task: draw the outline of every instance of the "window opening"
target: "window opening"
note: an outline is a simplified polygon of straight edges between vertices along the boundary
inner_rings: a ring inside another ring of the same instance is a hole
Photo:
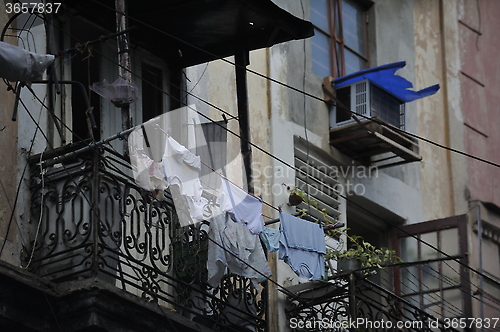
[[[143,122],[160,115],[164,112],[163,107],[164,103],[163,94],[163,80],[164,74],[162,69],[156,67],[143,62],[141,63],[142,72],[142,98]]]
[[[312,47],[313,71],[321,77],[332,76],[336,78],[368,68],[369,64],[368,59],[367,26],[367,11],[368,7],[365,3],[358,0],[311,0],[311,21],[314,25],[315,29],[315,34],[312,38]]]
[[[96,44],[82,53],[77,52],[71,60],[70,66],[71,70],[71,80],[80,82],[86,87],[87,93],[89,93],[89,88],[92,83],[100,81],[100,66],[101,60],[99,44]],[[89,138],[89,134],[85,105],[85,100],[80,89],[73,87],[71,91],[71,107],[72,121],[71,126],[73,134],[73,142],[77,142]],[[104,34],[103,31],[85,21],[74,18],[70,22],[71,39],[70,44],[75,45],[78,43],[82,44]],[[88,94],[90,101],[93,111],[93,115],[98,129],[94,131],[94,140],[100,140],[100,123],[101,105],[100,101],[96,95]]]
[[[455,317],[470,317],[471,299],[469,292],[470,288],[468,272],[454,259],[459,259],[467,265],[467,249],[466,220],[465,216],[459,216],[406,226],[399,230],[397,238],[393,240],[398,247],[398,254],[405,263],[416,263],[395,269],[396,291],[402,297],[415,306],[438,318]],[[452,257],[448,258],[425,243],[430,244]]]

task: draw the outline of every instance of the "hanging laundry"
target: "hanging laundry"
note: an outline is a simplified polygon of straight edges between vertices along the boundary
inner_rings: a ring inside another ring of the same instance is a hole
[[[227,125],[225,121],[203,123],[199,125],[204,138],[204,144],[197,145],[196,152],[207,167],[201,167],[200,179],[206,191],[211,191],[214,195],[221,184],[221,176],[218,174],[225,174],[225,169],[227,161]]]
[[[324,233],[320,225],[306,220],[295,217],[286,213],[280,212],[280,224],[282,235],[280,241],[279,258],[285,261],[299,277],[311,280],[318,280],[323,279],[325,268],[325,261],[323,256],[326,252],[326,246],[324,238]]]
[[[180,199],[184,199],[187,201],[190,218],[179,218],[182,227],[203,220],[203,211],[208,202],[202,195],[203,189],[199,177],[201,165],[200,157],[194,154],[176,141],[171,136],[167,136],[165,147],[165,151],[162,159],[162,163],[165,180],[169,186],[179,186]],[[177,206],[176,204],[176,210],[179,210]]]
[[[207,269],[208,271],[208,283],[214,287],[218,286],[227,269],[228,273],[232,273],[246,277],[252,280],[253,285],[256,287],[267,278],[272,275],[263,249],[258,236],[250,234],[249,230],[244,226],[233,221],[228,213],[222,213],[210,219],[209,233]]]
[[[272,228],[270,227],[264,226],[262,232],[261,234],[260,232],[260,238],[261,240],[264,244],[268,252],[274,252],[279,250],[279,245],[281,236],[281,232],[277,229]]]
[[[247,193],[227,180],[223,178],[218,197],[216,202],[220,207],[223,212],[227,211],[235,222],[242,223],[249,229],[252,234],[257,235],[261,233],[264,225],[264,222],[262,216],[262,200]]]
[[[143,144],[145,140],[143,133],[139,130],[135,130],[128,136],[128,146],[130,159],[134,178],[138,186],[144,189],[152,192],[156,190],[165,190],[168,186],[164,178],[161,162],[157,162],[150,158],[144,149]]]

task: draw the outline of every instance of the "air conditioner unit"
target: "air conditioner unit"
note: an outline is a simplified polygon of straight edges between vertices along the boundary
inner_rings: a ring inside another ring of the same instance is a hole
[[[360,115],[358,118],[362,121],[367,118],[376,118],[403,130],[405,125],[405,103],[390,93],[378,86],[368,79],[366,79],[341,87],[336,90],[336,97],[341,103],[353,112]],[[351,113],[335,106],[330,113],[330,129],[338,128],[356,122],[351,116]]]

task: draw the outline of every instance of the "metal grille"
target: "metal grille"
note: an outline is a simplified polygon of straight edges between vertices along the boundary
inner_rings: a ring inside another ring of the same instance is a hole
[[[359,114],[363,115],[367,115],[367,99],[368,101],[367,94],[367,81],[363,81],[363,82],[358,83],[355,85],[356,95],[355,93],[356,102],[355,100],[356,109],[356,113]]]
[[[289,318],[295,321],[310,322],[316,322],[315,331],[347,331],[351,330],[372,332],[381,331],[398,331],[413,332],[426,331],[459,332],[448,324],[421,309],[375,283],[357,276],[354,272],[349,275],[340,275],[332,280],[329,284],[333,291],[322,298],[309,298],[305,296],[299,296],[295,298],[289,298],[289,305],[286,311]],[[353,321],[358,324],[352,330],[353,325],[342,326],[341,322],[348,324]],[[386,322],[382,328],[380,322]]]
[[[327,219],[332,222],[336,221],[340,215],[339,206],[340,204],[337,190],[339,185],[338,178],[338,174],[337,170],[329,166],[314,155],[310,153],[308,155],[307,150],[296,146],[294,150],[295,156],[295,166],[303,172],[296,171],[296,186],[300,189],[309,194],[312,199],[318,202],[320,208],[324,208],[327,215]],[[315,209],[311,209],[304,202],[297,207],[309,210],[312,216],[321,220],[323,218],[321,213]]]
[[[370,84],[371,94],[371,116],[379,118],[381,120],[401,129],[404,129],[404,103],[385,91],[373,84]]]
[[[261,286],[256,290],[249,279],[234,275],[227,275],[215,289],[207,284],[207,265],[208,221],[181,228],[168,190],[164,192],[165,199],[159,200],[151,193],[136,186],[131,175],[130,164],[119,155],[108,149],[77,156],[79,160],[61,167],[46,167],[37,163],[32,166],[31,204],[32,246],[26,251],[34,254],[30,267],[31,271],[43,278],[58,282],[97,278],[136,295],[150,302],[155,302],[171,309],[182,315],[212,328],[233,331],[267,331],[266,316],[266,288]]]

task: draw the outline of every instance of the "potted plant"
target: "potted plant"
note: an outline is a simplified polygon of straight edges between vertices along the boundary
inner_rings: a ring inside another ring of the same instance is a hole
[[[391,264],[402,262],[400,258],[396,256],[396,252],[385,247],[378,248],[366,241],[360,236],[348,234],[348,228],[334,228],[325,233],[331,237],[340,239],[336,249],[327,249],[325,256],[325,261],[333,260],[337,260],[337,270],[344,272],[364,269],[361,273],[364,275],[370,274],[374,269],[379,269]],[[307,193],[297,187],[286,186],[290,192],[289,203],[292,207],[298,205],[303,202],[319,212],[322,216],[322,222],[328,225],[333,223],[327,217],[326,209],[320,207],[318,202],[308,197]],[[301,213],[299,217],[307,220],[307,209],[297,209],[297,212]],[[329,264],[332,271],[331,265]]]
[[[385,247],[378,248],[366,241],[360,236],[347,234],[348,228],[333,230],[331,236],[341,238],[338,248],[334,249],[328,249],[324,259],[329,260],[333,259],[337,261],[337,270],[343,272],[351,271],[361,269],[366,269],[361,273],[364,275],[371,273],[375,269],[385,268],[388,265],[402,262],[399,257],[396,256],[396,252]],[[348,248],[343,247],[346,242],[342,239],[344,238],[347,240]]]

